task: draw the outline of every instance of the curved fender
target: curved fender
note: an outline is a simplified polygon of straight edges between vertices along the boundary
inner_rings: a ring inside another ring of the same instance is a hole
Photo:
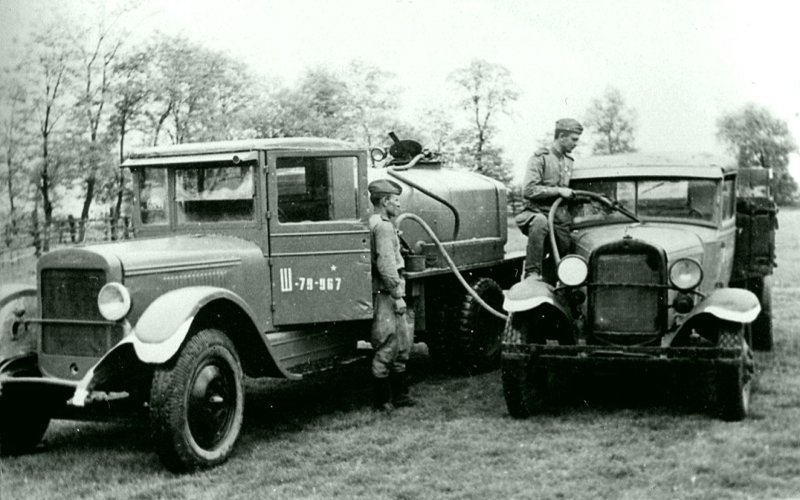
[[[173,290],[161,296],[150,305],[141,316],[133,329],[131,340],[137,356],[142,362],[157,364],[164,363],[177,353],[188,333],[196,315],[204,306],[214,300],[222,298],[229,300],[241,308],[249,318],[253,325],[257,325],[250,307],[236,294],[226,289],[206,286],[200,286]],[[266,348],[277,372],[290,379],[299,379],[298,375],[290,373],[278,364],[270,346],[264,342]]]
[[[532,310],[546,304],[550,305],[554,307],[564,314],[568,320],[571,316],[569,313],[569,308],[564,305],[562,299],[554,293],[554,288],[549,284],[537,279],[529,278],[514,285],[506,292],[503,307],[506,311],[513,313],[522,312]]]
[[[16,283],[12,284],[0,285],[0,361],[36,351],[36,334],[28,328],[15,330],[13,326],[17,319],[14,309],[14,301],[30,296],[35,301],[39,297],[35,286],[24,284]],[[34,311],[33,315],[38,314]]]
[[[709,314],[721,320],[740,323],[750,323],[755,320],[761,310],[759,301],[755,294],[747,290],[735,288],[721,288],[715,290],[692,310],[684,321],[684,325],[688,324],[691,319],[703,314]]]
[[[0,285],[0,307],[4,306],[8,302],[16,299],[22,296],[33,293],[34,295],[37,294],[37,290],[35,286],[31,285],[15,283],[10,284]]]

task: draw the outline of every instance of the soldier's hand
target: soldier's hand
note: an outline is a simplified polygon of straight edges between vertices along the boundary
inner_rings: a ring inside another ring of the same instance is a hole
[[[570,198],[574,196],[574,193],[572,189],[567,187],[558,187],[559,195],[560,196],[564,198]]]
[[[406,314],[405,313],[407,308],[406,303],[403,298],[398,298],[400,299],[395,299],[394,304],[395,314],[400,315]]]

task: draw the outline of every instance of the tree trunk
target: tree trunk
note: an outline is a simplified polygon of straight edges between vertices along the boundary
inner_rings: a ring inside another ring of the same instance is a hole
[[[41,186],[40,186],[42,197],[44,217],[44,226],[41,233],[42,243],[42,250],[45,252],[49,251],[49,229],[52,219],[53,206],[50,197],[49,161],[48,141],[49,137],[49,133],[43,133],[43,165],[41,175]]]
[[[90,207],[93,199],[95,185],[97,180],[93,174],[86,181],[86,194],[82,208],[80,220],[81,221],[79,237],[79,241],[84,241],[86,222],[88,219]]]

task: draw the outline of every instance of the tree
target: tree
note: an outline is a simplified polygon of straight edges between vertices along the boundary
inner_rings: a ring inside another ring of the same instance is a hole
[[[252,79],[244,65],[221,52],[206,48],[181,36],[167,36],[161,35],[148,47],[149,63],[145,68],[150,72],[147,82],[153,96],[143,112],[150,122],[151,144],[155,146],[164,138],[168,138],[173,145],[194,141],[231,139],[230,132],[240,113],[248,102],[250,95],[247,89],[252,87]]]
[[[750,103],[738,110],[722,116],[717,123],[718,130],[717,137],[737,159],[739,167],[752,167],[756,166],[773,169],[772,191],[777,203],[782,204],[792,203],[798,186],[788,170],[789,155],[798,149],[785,121],[776,117],[765,107]]]
[[[502,149],[492,146],[492,140],[496,131],[495,120],[499,115],[509,113],[510,105],[518,99],[520,93],[508,70],[500,65],[476,59],[467,66],[454,70],[447,78],[456,87],[461,108],[469,113],[471,126],[460,136],[467,141],[460,148],[460,159],[469,169],[495,178],[505,183],[511,178],[510,167],[502,158]]]
[[[360,145],[370,150],[375,144],[376,140],[384,138],[389,131],[397,129],[400,124],[397,117],[399,89],[394,83],[395,75],[371,64],[356,60],[351,62],[348,67],[347,82],[350,109],[348,114],[352,115],[350,138]]]
[[[4,174],[3,185],[7,191],[9,210],[9,219],[13,225],[16,220],[16,215],[17,206],[16,199],[25,188],[21,179],[25,175],[23,166],[25,154],[24,150],[29,138],[30,131],[27,127],[26,112],[27,97],[24,86],[8,72],[4,72],[4,80],[5,84],[2,89],[0,109],[4,109],[5,115],[0,123],[2,127],[0,131],[0,142],[2,146],[2,153],[6,169]]]
[[[152,96],[151,73],[148,67],[150,56],[146,50],[139,50],[122,55],[111,70],[117,76],[112,83],[111,91],[113,96],[113,111],[109,118],[109,132],[111,136],[116,138],[119,165],[125,160],[126,139],[131,131],[137,127],[137,120],[143,117],[143,111]],[[123,170],[117,169],[115,177],[115,183],[109,190],[114,198],[113,217],[117,218],[121,214],[125,180]]]
[[[20,74],[24,74],[31,90],[32,113],[37,121],[40,141],[41,160],[34,176],[36,185],[42,200],[42,208],[44,216],[44,251],[50,250],[48,234],[52,221],[55,196],[55,189],[63,179],[60,175],[65,162],[59,155],[68,149],[58,147],[56,143],[59,122],[72,107],[70,92],[68,88],[75,75],[75,47],[71,31],[66,27],[70,25],[59,19],[51,22],[34,35],[30,52],[29,62],[17,68]]]
[[[636,115],[635,110],[626,105],[621,93],[618,89],[609,86],[601,98],[594,99],[586,114],[585,125],[596,139],[593,148],[593,154],[615,154],[635,151],[634,142],[635,119]]]
[[[85,31],[84,37],[89,41],[87,45],[79,44],[78,49],[82,87],[76,103],[76,124],[81,133],[75,145],[80,152],[78,160],[84,183],[84,200],[80,216],[81,221],[87,221],[98,183],[105,184],[107,179],[113,177],[114,167],[113,157],[109,153],[112,140],[107,127],[108,109],[106,105],[110,97],[113,79],[118,74],[114,72],[114,63],[123,39],[123,34],[114,26],[123,12],[119,11],[111,19],[102,14],[94,27]],[[81,224],[79,239],[83,239],[84,224]]]

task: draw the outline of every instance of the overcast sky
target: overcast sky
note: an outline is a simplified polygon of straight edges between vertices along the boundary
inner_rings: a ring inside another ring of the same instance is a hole
[[[672,1],[398,0],[274,1],[270,0],[178,1],[145,0],[135,23],[128,27],[139,39],[155,31],[179,33],[231,54],[265,76],[278,76],[290,82],[305,68],[323,62],[337,68],[358,57],[394,72],[405,91],[402,104],[412,112],[448,99],[447,73],[477,57],[506,66],[523,93],[511,116],[502,121],[500,141],[519,171],[541,138],[551,133],[555,119],[569,116],[582,119],[590,102],[609,86],[616,86],[638,114],[636,144],[643,151],[722,151],[715,137],[717,117],[751,101],[763,105],[788,122],[796,138],[800,138],[800,37],[798,33],[800,1],[755,1]],[[0,52],[7,54],[10,39],[53,12],[53,4],[66,4],[77,14],[91,5],[84,1],[0,0]],[[588,156],[588,147],[576,153]]]

